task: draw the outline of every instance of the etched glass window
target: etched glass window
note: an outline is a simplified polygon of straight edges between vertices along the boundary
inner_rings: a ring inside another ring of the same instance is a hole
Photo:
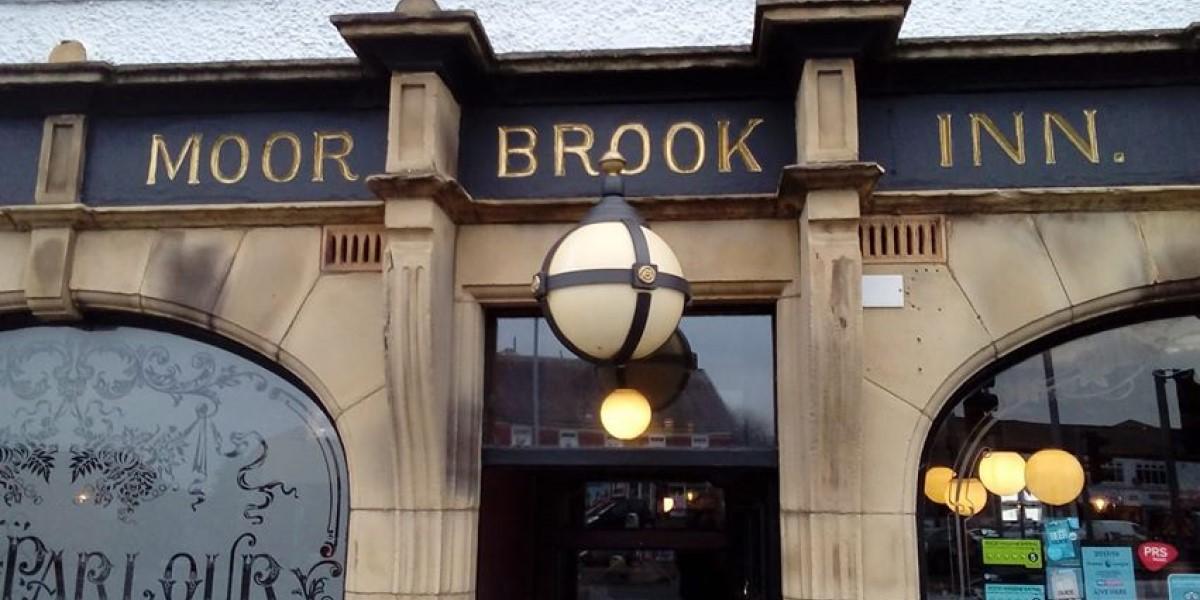
[[[178,335],[127,327],[96,329],[48,326],[0,332],[0,531],[6,536],[0,556],[4,600],[278,600],[341,600],[348,502],[344,456],[331,421],[305,392],[268,370],[231,352]]]
[[[1200,318],[1188,315],[1144,321],[1094,332],[1036,352],[1028,352],[976,379],[937,420],[925,449],[918,519],[925,599],[957,599],[1038,598],[1049,600],[1189,600],[1200,597],[1200,376]],[[938,479],[937,470],[954,472],[957,484]]]

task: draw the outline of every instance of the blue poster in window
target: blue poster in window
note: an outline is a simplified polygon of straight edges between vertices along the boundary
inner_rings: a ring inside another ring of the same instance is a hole
[[[1172,574],[1167,577],[1168,589],[1168,596],[1169,600],[1200,600],[1200,574]]]
[[[1047,563],[1052,565],[1077,558],[1078,554],[1076,550],[1079,526],[1079,521],[1077,517],[1046,519],[1044,526],[1044,549]]]
[[[1128,547],[1082,547],[1082,559],[1086,592],[1086,597],[1090,600],[1137,600],[1132,549]]]
[[[1013,584],[985,584],[985,600],[1044,600],[1045,598],[1043,586],[1037,585]]]

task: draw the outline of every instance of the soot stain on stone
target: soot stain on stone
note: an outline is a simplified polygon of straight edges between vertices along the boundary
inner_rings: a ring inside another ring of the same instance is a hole
[[[60,263],[64,253],[64,241],[59,238],[51,238],[45,240],[34,249],[32,259],[35,277],[40,281],[48,281],[59,276]]]

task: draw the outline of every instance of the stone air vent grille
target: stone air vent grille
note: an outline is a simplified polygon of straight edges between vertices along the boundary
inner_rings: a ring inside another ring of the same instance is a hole
[[[326,272],[342,272],[381,271],[383,251],[383,231],[380,226],[326,226],[323,231],[322,254],[322,270]]]
[[[918,215],[914,216],[863,216],[859,230],[860,244],[864,263],[872,264],[887,263],[940,263],[946,261],[945,240],[945,221],[942,215]]]

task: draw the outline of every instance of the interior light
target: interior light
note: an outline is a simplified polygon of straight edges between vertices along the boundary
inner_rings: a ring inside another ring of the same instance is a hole
[[[1032,455],[1027,462],[1025,476],[1028,489],[1043,503],[1058,506],[1069,504],[1075,500],[1083,490],[1085,479],[1082,466],[1075,456],[1063,450],[1057,449],[1044,449]]]
[[[1025,487],[1025,471],[1026,463],[1022,456],[1015,452],[1004,451],[1000,452],[987,452],[980,461],[978,470],[981,483],[991,492],[999,496],[1006,496],[1016,494]]]
[[[618,388],[609,394],[602,403],[600,413],[601,422],[607,433],[618,440],[632,440],[643,434],[650,425],[652,414],[651,407],[647,399],[637,390],[630,388]]]
[[[965,517],[972,516],[981,512],[986,505],[988,496],[987,490],[979,479],[975,478],[966,479],[954,478],[948,482],[945,489],[946,505],[959,515]]]
[[[942,466],[935,466],[927,469],[924,480],[924,493],[929,500],[938,504],[946,504],[946,497],[947,485],[951,479],[955,477],[955,473],[952,469]]]

